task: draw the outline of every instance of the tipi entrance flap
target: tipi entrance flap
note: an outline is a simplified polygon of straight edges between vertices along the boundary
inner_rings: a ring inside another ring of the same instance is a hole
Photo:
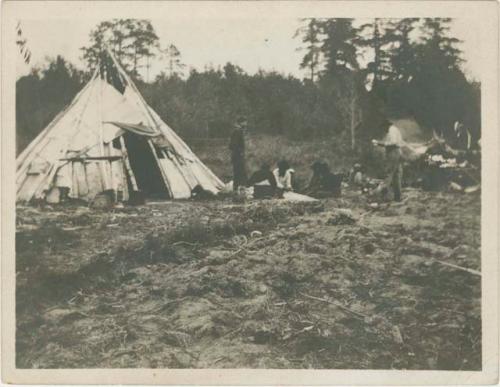
[[[116,126],[124,130],[126,130],[134,133],[140,135],[147,136],[151,137],[158,136],[160,133],[152,128],[141,123],[137,124],[126,123],[122,122],[110,121],[106,121],[105,124],[111,124]]]

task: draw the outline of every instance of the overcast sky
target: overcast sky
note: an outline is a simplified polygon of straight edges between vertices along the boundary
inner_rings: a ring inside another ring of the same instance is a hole
[[[176,45],[181,53],[183,62],[187,65],[201,71],[208,65],[215,67],[222,66],[228,61],[238,65],[251,74],[261,69],[268,71],[272,70],[302,78],[305,73],[298,68],[303,54],[296,49],[300,44],[300,39],[293,39],[294,32],[300,25],[300,21],[293,18],[272,18],[222,19],[187,19],[151,20],[163,48],[172,43]],[[89,42],[88,33],[102,20],[46,20],[22,20],[21,24],[24,36],[32,53],[31,65],[24,64],[19,55],[17,62],[19,76],[27,74],[33,66],[42,65],[48,57],[63,56],[78,67],[83,67],[80,48]],[[455,18],[452,28],[452,35],[464,41],[462,47],[466,61],[463,67],[468,77],[480,80],[481,51],[479,35],[476,29],[465,21]],[[151,69],[150,80],[162,70],[160,62]]]

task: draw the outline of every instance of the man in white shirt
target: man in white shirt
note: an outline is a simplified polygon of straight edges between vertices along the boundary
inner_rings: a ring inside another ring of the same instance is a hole
[[[384,181],[385,186],[388,190],[392,187],[395,201],[401,201],[401,184],[402,176],[401,153],[401,146],[403,145],[403,141],[400,130],[394,124],[390,125],[384,141],[372,140],[374,145],[383,146],[386,152],[387,176]]]

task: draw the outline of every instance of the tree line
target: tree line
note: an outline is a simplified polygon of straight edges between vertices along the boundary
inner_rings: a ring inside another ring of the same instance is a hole
[[[335,18],[331,19],[303,19],[294,37],[304,54],[300,65],[307,75],[303,80],[276,72],[261,71],[250,75],[231,62],[220,68],[206,67],[203,71],[187,70],[179,50],[173,43],[162,48],[152,24],[148,20],[130,19],[117,19],[101,23],[90,32],[89,45],[81,48],[86,70],[79,70],[61,57],[54,58],[47,66],[19,79],[16,85],[18,151],[22,149],[73,97],[88,79],[102,49],[109,49],[132,76],[147,102],[183,137],[227,137],[238,115],[247,115],[250,128],[253,132],[307,140],[332,138],[358,149],[365,139],[380,135],[388,118],[413,117],[425,128],[449,135],[456,120],[464,123],[471,131],[475,139],[480,138],[480,83],[467,79],[460,67],[463,60],[459,40],[450,35],[451,19],[373,19],[363,25],[353,19]],[[150,79],[149,71],[154,60],[161,62],[164,69],[155,79]]]
[[[360,136],[372,134],[373,126],[390,117],[413,117],[425,128],[449,135],[456,120],[464,123],[471,131],[476,139],[480,137],[480,83],[468,80],[461,69],[463,61],[459,40],[450,34],[452,18],[436,18],[374,19],[367,23],[356,26],[353,19],[306,19],[296,34],[301,37],[305,54],[300,66],[308,70],[309,78],[319,89],[336,90],[330,102],[338,108],[344,131],[350,127],[352,139],[356,138],[355,129],[361,130]]]

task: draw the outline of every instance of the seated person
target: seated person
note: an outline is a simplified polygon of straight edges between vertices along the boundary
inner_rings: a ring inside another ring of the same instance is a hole
[[[273,197],[278,191],[277,187],[277,183],[273,173],[271,172],[269,164],[264,163],[259,170],[253,173],[248,181],[248,186],[254,186],[254,198]]]
[[[334,197],[341,197],[341,185],[343,176],[340,174],[332,173],[326,163],[323,163],[322,169],[323,183],[324,187],[327,192],[331,192]]]
[[[216,198],[216,196],[213,192],[206,190],[200,185],[198,183],[191,191],[191,199],[196,200],[212,200]]]
[[[332,174],[327,163],[316,161],[311,167],[313,171],[313,175],[306,191],[306,193],[312,196],[320,198],[332,196],[337,197],[341,195],[342,174]]]
[[[292,178],[293,178],[294,170],[290,168],[290,166],[287,161],[282,160],[277,163],[278,168],[274,169],[273,174],[277,183],[277,187],[285,191],[293,191]]]
[[[321,166],[322,162],[316,161],[311,165],[311,168],[313,172],[313,174],[309,183],[305,191],[306,194],[312,194],[320,189],[321,185]]]
[[[361,164],[357,163],[353,166],[351,173],[351,181],[354,185],[359,187],[363,186],[364,181]]]

